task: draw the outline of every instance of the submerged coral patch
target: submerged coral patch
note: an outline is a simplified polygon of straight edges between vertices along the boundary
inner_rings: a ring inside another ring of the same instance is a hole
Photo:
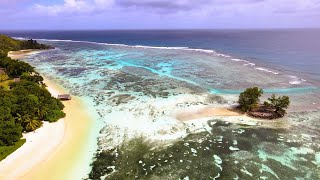
[[[99,147],[92,165],[91,179],[231,179],[320,179],[319,167],[320,159],[319,111],[289,113],[285,120],[273,123],[271,127],[262,127],[260,121],[250,120],[244,117],[210,117],[189,121],[180,121],[176,119],[175,113],[181,110],[199,109],[207,106],[218,107],[229,107],[235,104],[240,90],[252,86],[253,81],[256,86],[269,89],[267,93],[290,93],[290,98],[293,102],[293,109],[309,110],[318,104],[314,104],[319,98],[319,94],[301,85],[308,85],[309,82],[293,83],[289,84],[292,78],[284,76],[282,72],[278,74],[255,70],[250,66],[244,66],[233,61],[225,61],[228,57],[200,51],[164,48],[149,48],[74,42],[70,43],[57,41],[52,43],[57,49],[48,51],[27,60],[37,67],[37,71],[57,80],[75,96],[83,98],[92,112],[97,116],[97,124],[102,124],[97,129],[100,133],[98,140]],[[291,128],[284,128],[280,125],[284,125]]]

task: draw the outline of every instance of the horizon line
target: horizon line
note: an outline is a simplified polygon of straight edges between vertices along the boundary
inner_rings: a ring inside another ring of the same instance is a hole
[[[157,31],[161,30],[164,31],[183,30],[297,30],[306,29],[313,30],[320,29],[320,27],[276,27],[274,28],[144,28],[146,29],[140,28],[130,28],[124,29],[126,28],[112,29],[93,29],[95,28],[89,29],[80,29],[82,28],[76,29],[0,29],[0,31],[130,31],[137,30],[135,31],[143,30]]]

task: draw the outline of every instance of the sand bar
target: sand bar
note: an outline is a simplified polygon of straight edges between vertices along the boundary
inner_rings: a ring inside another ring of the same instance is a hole
[[[197,119],[208,117],[223,116],[244,116],[238,112],[231,110],[227,108],[220,108],[208,107],[195,111],[185,111],[187,112],[177,114],[176,118],[181,121],[185,121]]]

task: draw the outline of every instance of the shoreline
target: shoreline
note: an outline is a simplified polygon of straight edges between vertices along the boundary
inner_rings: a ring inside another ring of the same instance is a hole
[[[28,50],[11,51],[8,52],[8,57],[12,58],[13,59],[22,59],[34,54],[40,53],[40,52],[44,50],[30,49],[26,49]]]
[[[83,103],[81,99],[77,97],[73,97],[73,99],[69,101],[62,101],[65,106],[63,111],[66,113],[66,117],[54,123],[44,123],[43,127],[40,128],[34,132],[24,134],[23,137],[26,138],[26,143],[2,161],[0,163],[0,179],[30,179],[34,180],[46,178],[47,179],[80,179],[86,176],[90,167],[90,163],[87,162],[94,152],[89,151],[89,145],[91,145],[89,138],[92,133],[93,123],[92,118]],[[58,84],[44,77],[44,82],[47,86],[48,91],[55,97],[59,94],[64,94],[68,91]],[[19,57],[14,56],[15,53],[10,52],[9,55],[11,58],[20,59],[37,52],[38,51],[27,51],[25,52],[19,52]],[[86,164],[88,169],[84,169],[84,164]]]

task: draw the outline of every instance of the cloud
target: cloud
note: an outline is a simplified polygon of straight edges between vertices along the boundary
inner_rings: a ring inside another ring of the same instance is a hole
[[[161,9],[172,10],[170,9],[179,10],[188,10],[193,9],[197,7],[202,6],[211,0],[174,0],[176,1],[168,0],[142,0],[138,1],[132,0],[119,0],[116,2],[119,6],[124,7],[129,7],[144,8],[157,9]]]
[[[319,13],[320,15],[320,0],[293,0],[295,1],[289,0],[283,0],[283,2],[277,6],[274,7],[276,7],[273,12],[277,14],[300,14]],[[270,3],[271,5],[271,2]]]
[[[39,13],[42,13],[50,15],[67,14],[92,14],[99,13],[106,9],[106,8],[111,6],[113,4],[113,0],[64,0],[64,4],[51,5],[47,5],[35,4],[33,7],[34,10]]]
[[[19,19],[26,19],[26,16],[30,22],[27,26],[32,26],[32,22],[45,22],[49,19],[50,23],[37,24],[43,26],[57,28],[99,28],[210,28],[223,27],[227,28],[238,27],[257,27],[261,28],[266,27],[289,27],[320,26],[320,0],[61,0],[57,1],[41,0],[0,0],[0,16],[3,15],[2,21],[8,22],[14,24]],[[9,6],[11,8],[3,8]],[[11,21],[7,20],[11,17]]]
[[[260,2],[265,1],[263,0],[222,0],[224,1],[218,0],[138,0],[140,1],[134,0],[117,0],[115,3],[121,7],[131,7],[143,9],[164,10],[169,11],[173,10],[182,11],[186,11],[205,7],[206,8],[212,8],[233,4],[248,4]]]
[[[64,0],[63,4],[48,5],[36,4],[32,8],[37,12],[48,14],[55,15],[62,13],[74,14],[81,13],[87,14],[90,13],[101,13],[110,7],[124,9],[133,10],[131,11],[138,10],[156,12],[169,12],[173,13],[176,11],[189,11],[195,9],[203,8],[208,9],[213,9],[216,7],[221,7],[230,5],[245,4],[252,4],[265,1],[263,0],[223,0],[225,1],[217,0]]]
[[[262,12],[266,12],[270,14],[285,14],[308,13],[308,11],[317,12],[315,11],[320,10],[320,0],[278,0],[280,1],[272,0],[64,0],[63,3],[51,5],[35,4],[32,9],[36,12],[43,14],[54,15],[64,14],[87,15],[102,14],[107,12],[105,11],[123,11],[124,13],[131,12],[155,14],[160,14],[162,15],[176,13],[185,12],[196,14],[226,14],[247,14],[255,10],[255,14],[250,15],[256,16]],[[0,2],[19,2],[24,0],[3,0]]]

